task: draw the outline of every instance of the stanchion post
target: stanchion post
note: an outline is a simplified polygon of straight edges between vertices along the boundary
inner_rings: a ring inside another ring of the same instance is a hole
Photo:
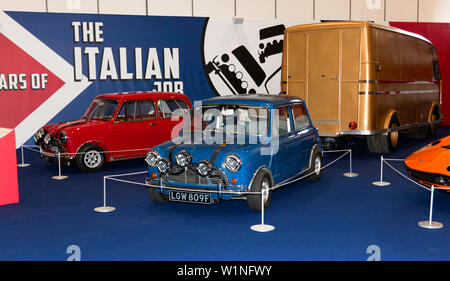
[[[52,179],[58,180],[67,179],[68,177],[69,176],[61,175],[61,165],[60,152],[57,152],[56,154],[58,165],[58,174],[57,176],[53,176]]]
[[[261,224],[254,225],[250,227],[251,229],[252,230],[258,232],[267,232],[271,231],[275,229],[275,227],[271,225],[268,225],[264,224],[264,205],[265,197],[268,196],[269,190],[263,190],[262,188],[261,193]],[[265,194],[267,191],[267,195]]]
[[[18,167],[27,167],[31,165],[32,164],[26,163],[24,163],[24,157],[23,144],[21,147],[21,164],[17,164]]]
[[[98,212],[103,213],[111,212],[115,210],[115,207],[110,206],[106,206],[106,181],[108,177],[106,176],[104,176],[103,181],[103,206],[94,208],[94,211]]]
[[[373,185],[380,186],[385,186],[390,185],[390,182],[384,181],[383,180],[383,169],[384,159],[383,155],[381,155],[380,160],[380,181],[376,181],[372,182]]]
[[[427,221],[419,221],[418,224],[421,227],[427,229],[439,229],[443,227],[443,224],[439,222],[435,222],[432,220],[433,210],[434,192],[435,188],[434,185],[432,185],[430,193],[431,193],[430,197],[430,201],[429,218]]]
[[[261,225],[263,229],[264,227],[264,207],[265,209],[264,199],[263,190],[261,193]]]
[[[350,168],[349,172],[342,174],[346,177],[356,177],[360,175],[357,173],[353,173],[352,168],[352,150],[350,149],[348,150],[349,154],[349,164]]]

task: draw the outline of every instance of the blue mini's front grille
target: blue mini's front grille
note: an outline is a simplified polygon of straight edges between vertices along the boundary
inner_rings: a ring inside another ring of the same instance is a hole
[[[202,176],[195,171],[197,165],[191,165],[186,169],[179,167],[173,167],[171,172],[166,174],[161,175],[163,182],[182,183],[188,184],[203,185],[227,185],[228,181],[223,171],[218,168],[213,169],[208,176]]]

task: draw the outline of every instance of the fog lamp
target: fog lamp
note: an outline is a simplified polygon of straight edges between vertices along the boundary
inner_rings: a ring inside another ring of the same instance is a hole
[[[178,153],[175,158],[178,165],[182,167],[186,167],[191,161],[191,157],[189,153],[185,151],[181,151],[183,152]]]
[[[166,159],[162,159],[158,161],[157,166],[158,170],[162,173],[166,173],[170,171],[170,162]]]
[[[198,173],[203,176],[207,176],[212,169],[212,165],[209,161],[205,160],[203,160],[198,164],[197,169]]]

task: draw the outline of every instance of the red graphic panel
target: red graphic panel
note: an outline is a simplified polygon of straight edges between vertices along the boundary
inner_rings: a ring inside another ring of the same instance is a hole
[[[0,35],[0,103],[2,114],[0,114],[0,127],[5,127],[14,128],[53,94],[64,85],[64,82],[52,73],[2,34]]]
[[[10,204],[19,202],[18,182],[17,171],[16,151],[15,146],[15,135],[13,130],[5,134],[4,129],[0,128],[0,155],[2,156],[2,160],[0,162],[0,176],[1,180],[0,185],[0,205]]]
[[[442,79],[442,107],[441,109],[444,116],[444,125],[450,125],[450,23],[429,23],[419,22],[421,23],[413,22],[390,22],[391,26],[419,34],[431,41],[436,48],[438,53]]]

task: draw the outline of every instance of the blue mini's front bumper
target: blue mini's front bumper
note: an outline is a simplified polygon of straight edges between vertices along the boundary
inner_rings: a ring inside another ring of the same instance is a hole
[[[239,199],[243,199],[248,191],[246,186],[240,185],[233,185],[211,184],[196,184],[179,182],[165,181],[161,179],[147,179],[146,184],[151,188],[168,197],[171,191],[177,191],[193,193],[205,193],[210,194],[213,203],[223,200]]]

